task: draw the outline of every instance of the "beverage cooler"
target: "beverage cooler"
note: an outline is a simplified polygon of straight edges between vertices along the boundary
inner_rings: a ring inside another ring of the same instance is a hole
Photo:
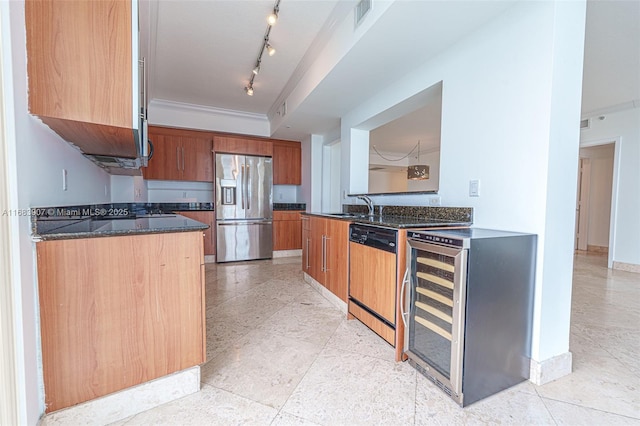
[[[531,333],[533,309],[536,239],[535,235],[483,229],[467,228],[461,229],[409,232],[407,243],[407,270],[403,284],[404,301],[402,318],[405,323],[405,353],[412,365],[459,404],[465,406],[516,384],[529,378]]]

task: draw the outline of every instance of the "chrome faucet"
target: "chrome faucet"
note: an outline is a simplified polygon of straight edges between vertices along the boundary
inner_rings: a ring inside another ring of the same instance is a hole
[[[373,216],[374,214],[374,205],[372,200],[366,195],[358,195],[357,198],[363,200],[366,204],[368,208],[369,212],[368,211],[369,216]]]

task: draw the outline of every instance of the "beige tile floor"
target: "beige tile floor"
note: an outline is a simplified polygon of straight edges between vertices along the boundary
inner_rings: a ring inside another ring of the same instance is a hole
[[[570,375],[540,387],[526,382],[465,408],[460,408],[406,363],[394,363],[391,347],[356,320],[347,321],[340,312],[303,281],[299,258],[207,266],[208,361],[202,368],[202,391],[120,421],[117,425],[226,425],[239,424],[262,425],[404,425],[440,424],[587,425],[640,424],[640,365],[638,361],[640,334],[640,275],[631,273],[607,270],[605,257],[577,255],[575,260],[571,336],[574,372]]]

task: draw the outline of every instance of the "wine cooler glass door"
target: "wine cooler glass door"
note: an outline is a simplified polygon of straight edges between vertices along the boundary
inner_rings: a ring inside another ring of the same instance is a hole
[[[440,246],[416,241],[409,241],[410,290],[407,294],[407,303],[409,315],[407,341],[405,347],[409,356],[426,370],[425,374],[431,374],[456,394],[460,394],[462,377],[462,359],[464,344],[464,317],[467,250]]]

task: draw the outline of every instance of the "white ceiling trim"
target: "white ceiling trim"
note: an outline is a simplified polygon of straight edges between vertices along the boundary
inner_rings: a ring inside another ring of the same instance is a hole
[[[153,99],[149,104],[154,106],[171,109],[178,109],[184,111],[188,111],[204,113],[219,116],[227,117],[246,118],[254,120],[261,120],[268,121],[267,115],[263,114],[241,111],[220,108],[193,104],[174,101],[161,99]]]
[[[640,99],[637,99],[630,101],[607,107],[603,108],[596,109],[591,111],[583,112],[581,118],[582,120],[593,117],[622,111],[636,108],[640,108]]]
[[[257,113],[240,111],[160,99],[153,99],[149,104],[149,123],[180,128],[207,130],[259,136],[267,137],[271,136],[271,127],[266,115]]]

